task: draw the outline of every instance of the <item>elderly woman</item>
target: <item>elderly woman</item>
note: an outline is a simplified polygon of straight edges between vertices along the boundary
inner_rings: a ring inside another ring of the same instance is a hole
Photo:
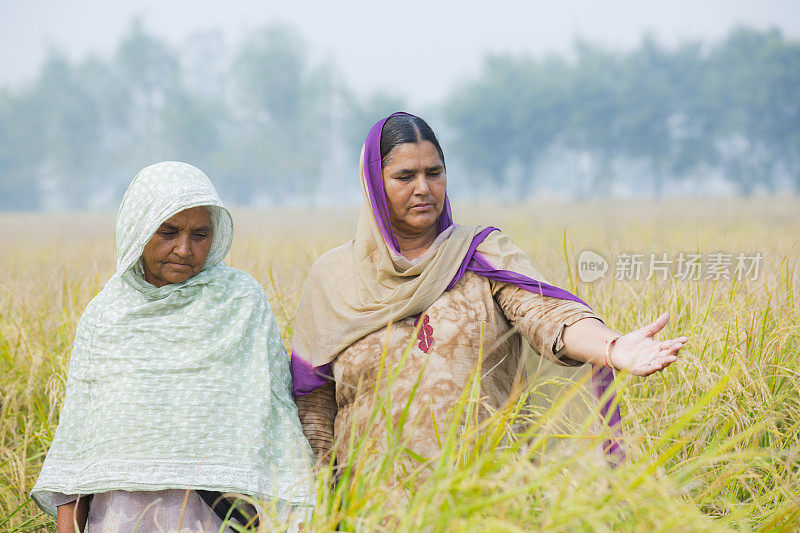
[[[377,442],[386,441],[385,424],[370,425],[372,385],[380,382],[383,350],[387,369],[403,365],[399,379],[391,383],[391,416],[397,420],[410,400],[408,419],[423,421],[406,432],[407,446],[420,457],[434,457],[439,452],[434,421],[442,422],[461,395],[473,370],[481,363],[481,397],[496,409],[510,397],[516,376],[521,375],[522,339],[526,340],[538,354],[559,365],[574,366],[589,363],[602,369],[595,375],[596,385],[607,385],[612,367],[643,377],[661,370],[674,362],[687,337],[658,341],[653,338],[669,321],[666,313],[642,328],[624,335],[609,329],[585,303],[569,293],[545,283],[527,256],[496,228],[454,225],[446,191],[447,179],[443,153],[433,131],[422,119],[401,112],[375,123],[364,144],[361,161],[361,180],[364,199],[355,239],[322,255],[312,267],[301,299],[294,329],[292,363],[293,385],[303,428],[318,461],[324,460],[336,440],[339,458],[347,456],[350,429],[360,436],[369,428]],[[616,442],[610,442],[607,451],[619,453]]]
[[[269,500],[285,510],[310,507],[312,499],[310,483],[311,450],[302,433],[291,391],[289,364],[277,324],[261,285],[249,275],[222,263],[232,243],[233,221],[206,175],[192,165],[166,161],[143,169],[133,180],[122,201],[116,224],[117,271],[85,310],[78,327],[71,358],[65,398],[58,428],[31,496],[44,511],[57,517],[59,531],[74,531],[73,523],[90,531],[219,531],[231,506],[220,493],[239,493],[260,501]],[[233,508],[231,515],[245,522],[258,520]]]

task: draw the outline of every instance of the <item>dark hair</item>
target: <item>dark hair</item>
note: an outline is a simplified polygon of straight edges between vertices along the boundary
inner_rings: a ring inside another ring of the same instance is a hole
[[[388,163],[388,159],[395,147],[401,144],[410,143],[419,143],[423,141],[430,141],[435,146],[444,167],[445,163],[442,149],[433,131],[430,127],[422,118],[411,115],[397,115],[389,118],[385,123],[382,130],[380,143],[381,165],[383,167]]]

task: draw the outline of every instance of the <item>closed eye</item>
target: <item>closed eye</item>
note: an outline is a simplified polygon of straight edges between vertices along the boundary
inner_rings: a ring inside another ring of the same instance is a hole
[[[444,167],[440,165],[434,165],[436,166],[428,167],[426,170],[427,174],[430,175],[438,175],[443,173],[444,171]]]

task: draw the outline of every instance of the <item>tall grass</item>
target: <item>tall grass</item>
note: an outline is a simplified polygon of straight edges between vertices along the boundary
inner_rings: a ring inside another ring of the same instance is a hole
[[[531,384],[486,419],[475,416],[482,404],[477,373],[440,432],[441,457],[427,460],[410,453],[404,437],[416,419],[387,420],[391,386],[375,387],[373,423],[387,425],[388,442],[354,439],[343,470],[323,469],[317,480],[318,508],[307,530],[418,531],[674,531],[717,530],[795,531],[800,520],[800,280],[799,271],[800,200],[759,199],[722,201],[684,200],[656,204],[618,201],[610,204],[499,206],[455,210],[459,222],[499,225],[527,252],[550,281],[580,294],[611,327],[623,332],[639,327],[665,310],[673,316],[662,337],[689,335],[679,363],[647,379],[623,377],[618,390],[628,462],[610,469],[597,453],[598,434],[580,377],[560,373],[534,356],[530,360]],[[113,214],[0,216],[0,531],[55,530],[28,497],[57,424],[73,335],[83,308],[114,270]],[[234,212],[238,234],[228,262],[253,274],[265,287],[288,344],[291,324],[306,272],[316,256],[353,235],[355,212],[317,212],[310,220],[303,212]],[[616,281],[612,272],[592,285],[579,282],[575,273],[575,257],[588,247],[611,259],[619,252],[763,252],[763,270],[755,281],[669,280]],[[401,369],[385,368],[386,385]]]

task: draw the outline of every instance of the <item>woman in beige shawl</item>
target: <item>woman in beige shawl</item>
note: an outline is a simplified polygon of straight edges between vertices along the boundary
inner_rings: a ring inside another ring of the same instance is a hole
[[[385,369],[404,364],[400,378],[390,383],[392,403],[389,415],[398,420],[409,402],[407,416],[419,423],[405,427],[408,448],[421,457],[435,457],[438,451],[435,426],[446,420],[449,409],[457,402],[479,362],[481,369],[481,398],[497,409],[509,398],[520,369],[523,338],[540,355],[559,365],[574,366],[589,363],[596,366],[593,378],[596,393],[600,395],[613,379],[612,369],[623,369],[637,377],[653,374],[674,362],[687,337],[658,341],[653,338],[670,319],[666,313],[646,326],[624,335],[609,329],[585,303],[568,292],[545,283],[526,255],[496,228],[454,225],[446,192],[447,179],[443,154],[433,131],[421,118],[399,112],[373,125],[362,151],[360,170],[364,199],[355,239],[327,252],[313,264],[302,295],[294,329],[292,357],[293,388],[303,428],[318,461],[325,460],[336,441],[339,458],[346,457],[350,432],[385,443],[385,425],[369,425],[373,386],[381,380],[382,354],[385,350]],[[611,439],[605,446],[607,453],[622,456],[618,443]],[[619,422],[618,410],[608,414],[610,403],[601,410],[613,425]]]

